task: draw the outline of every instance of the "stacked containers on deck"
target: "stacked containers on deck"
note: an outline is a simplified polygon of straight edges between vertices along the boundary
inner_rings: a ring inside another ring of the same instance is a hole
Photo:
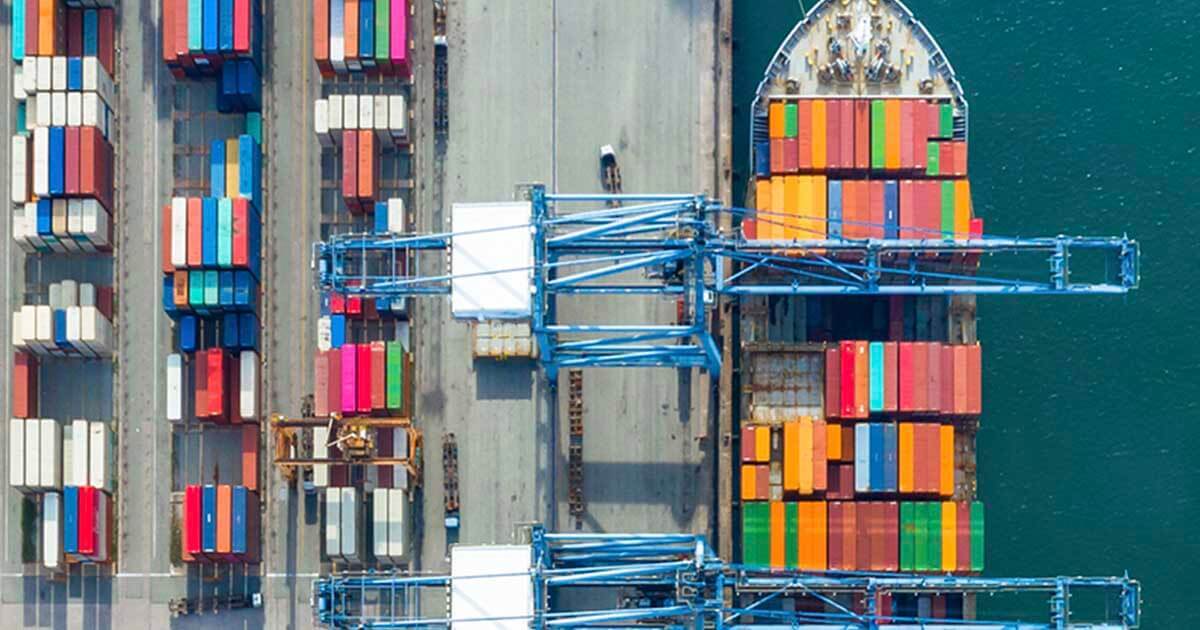
[[[363,131],[374,130],[381,151],[386,151],[394,147],[403,147],[409,143],[407,102],[403,95],[342,95],[338,94],[314,101],[314,128],[322,147],[332,147],[343,142],[343,130]]]
[[[376,341],[362,344],[343,344],[337,349],[317,351],[314,359],[315,373],[314,412],[317,417],[325,417],[332,413],[339,413],[345,416],[360,415],[409,415],[411,407],[410,402],[412,358],[398,341]]]
[[[43,564],[49,568],[61,568],[64,563],[83,562],[104,562],[108,560],[112,534],[112,494],[115,489],[115,434],[105,422],[76,419],[61,428],[61,473],[62,493],[54,492],[43,499]],[[43,420],[42,444],[43,452],[47,444],[46,423],[53,420]],[[45,483],[46,477],[44,469],[41,481]],[[54,432],[60,431],[55,422]],[[47,460],[42,458],[43,468]]]
[[[393,564],[399,564],[407,562],[409,558],[408,552],[411,526],[409,513],[410,509],[409,499],[402,488],[383,488],[377,487],[372,492],[372,537],[371,550],[377,561]]]
[[[836,345],[813,345],[780,352],[778,348],[750,353],[749,411],[740,430],[741,547],[743,563],[756,566],[810,570],[977,572],[983,568],[983,504],[957,498],[955,418],[980,414],[980,346],[917,342],[844,341]]]
[[[896,239],[964,239],[982,234],[982,221],[972,217],[967,167],[967,142],[954,134],[954,106],[949,100],[914,98],[895,99],[807,98],[779,97],[769,101],[767,121],[769,140],[755,145],[755,214],[742,222],[747,240]]]
[[[409,0],[313,0],[313,25],[314,59],[322,76],[328,78],[334,75],[360,72],[405,77],[412,75],[408,40]]]
[[[340,293],[326,293],[322,294],[321,315],[318,321],[318,349],[336,349],[341,347],[351,335],[354,322],[363,322],[364,326],[380,320],[389,323],[394,322],[394,318],[402,318],[407,316],[407,300],[403,298],[345,296]]]
[[[162,59],[176,78],[221,75],[222,87],[218,92],[218,105],[244,104],[245,99],[258,99],[261,95],[259,71],[262,67],[261,45],[262,37],[262,11],[258,0],[162,0]],[[225,90],[226,76],[233,76],[234,89],[230,93]],[[242,88],[244,76],[246,88]]]
[[[48,285],[47,305],[23,305],[12,314],[14,349],[40,355],[89,358],[105,358],[111,355],[113,346],[112,303],[112,287],[97,287],[90,283],[78,283],[71,279]],[[14,390],[20,390],[24,396],[29,393],[27,381],[23,387],[14,378]]]
[[[258,495],[254,490],[243,485],[223,485],[189,485],[185,486],[181,537],[182,557],[185,562],[237,562],[258,563],[261,527]]]
[[[357,563],[362,559],[363,508],[359,489],[350,487],[331,487],[325,489],[325,554],[330,560],[348,563]]]

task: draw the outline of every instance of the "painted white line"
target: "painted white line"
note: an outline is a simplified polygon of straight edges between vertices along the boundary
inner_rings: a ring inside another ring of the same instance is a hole
[[[153,389],[151,394],[152,408],[157,412],[158,406],[160,352],[157,350],[160,337],[161,316],[157,311],[161,301],[162,282],[155,282],[153,286],[156,299],[151,307],[154,311],[153,316],[153,373],[152,377]],[[161,252],[161,224],[162,216],[158,209],[161,191],[159,187],[159,159],[154,159],[153,164],[153,185],[154,195],[148,205],[153,212],[155,228],[153,232],[154,253]],[[156,412],[150,419],[153,428],[152,471],[151,484],[161,483],[158,473],[158,449],[160,422]],[[157,559],[159,550],[157,534],[162,510],[152,508],[154,521],[152,529],[152,560]],[[153,62],[153,98],[145,100],[146,104],[156,103],[159,96],[159,77],[160,69],[157,62]],[[154,122],[154,146],[156,151],[161,150],[159,129],[162,127],[156,116],[156,107],[151,107],[150,115]],[[160,3],[151,3],[156,25],[160,22]],[[156,493],[152,491],[150,496],[154,497]]]

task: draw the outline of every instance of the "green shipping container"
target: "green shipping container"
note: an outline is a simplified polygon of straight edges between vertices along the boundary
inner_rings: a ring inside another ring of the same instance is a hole
[[[929,552],[929,571],[940,572],[942,567],[942,535],[941,512],[941,504],[937,502],[924,503],[928,517],[927,532],[927,545]]]
[[[916,570],[916,529],[915,504],[910,502],[901,502],[900,507],[900,571],[911,572]]]
[[[940,123],[939,136],[943,138],[951,138],[953,135],[953,106],[950,104],[942,104],[940,110]]]
[[[881,100],[874,100],[871,105],[871,169],[884,169],[886,164],[886,111],[885,102]]]
[[[402,343],[393,341],[386,344],[386,405],[389,410],[402,410],[404,406],[403,394],[404,390],[404,371],[405,357]]]
[[[261,146],[262,142],[262,123],[261,114],[256,112],[248,112],[246,115],[245,133],[253,137]]]
[[[203,47],[202,38],[202,0],[188,0],[188,47],[189,51],[194,52],[202,51]]]
[[[955,186],[953,181],[943,181],[941,184],[941,219],[942,237],[948,240],[954,238],[955,220]]]
[[[984,505],[980,502],[976,501],[971,504],[971,519],[970,536],[971,558],[971,571],[980,572],[984,570],[984,534],[985,530],[984,523]]]
[[[798,136],[798,104],[793,102],[785,104],[785,115],[784,119],[785,127],[784,131],[786,138],[794,138]]]
[[[769,502],[748,502],[742,504],[742,564],[753,566],[768,567],[770,563],[770,542],[769,535],[770,513]]]
[[[927,175],[932,176],[936,176],[940,174],[939,168],[940,154],[938,142],[930,141],[927,144]]]
[[[390,2],[386,0],[377,0],[375,3],[375,23],[376,27],[375,38],[375,50],[374,55],[376,60],[385,61],[389,59],[390,28]]]
[[[789,502],[784,504],[785,510],[785,559],[786,567],[790,569],[794,569],[799,567],[798,549],[799,537],[799,527],[798,504],[794,502]]]
[[[219,306],[219,271],[204,271],[204,304],[207,306]]]
[[[869,346],[869,410],[873,412],[882,411],[884,406],[884,369],[883,365],[884,357],[883,344],[879,342],[871,342]]]
[[[219,198],[218,203],[217,257],[218,266],[225,267],[232,267],[232,246],[233,236],[232,213],[232,198]]]
[[[914,535],[914,566],[916,571],[927,571],[930,564],[927,535],[928,523],[928,517],[925,510],[925,503],[913,503]]]
[[[202,306],[204,303],[204,272],[194,271],[188,274],[188,302],[190,306]]]

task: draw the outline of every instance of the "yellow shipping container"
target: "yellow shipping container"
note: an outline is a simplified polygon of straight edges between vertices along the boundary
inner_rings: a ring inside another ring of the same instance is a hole
[[[827,168],[827,108],[825,100],[817,99],[812,102],[812,167],[816,170],[823,170]]]
[[[827,194],[828,182],[826,176],[821,175],[812,177],[811,189],[812,195],[812,203],[810,214],[814,232],[807,238],[822,239],[827,237],[828,228],[827,209]]]
[[[239,196],[238,192],[239,186],[239,164],[238,160],[239,156],[238,140],[236,138],[226,139],[226,167],[225,171],[226,197],[235,198]]]
[[[955,502],[942,502],[941,507],[941,558],[943,571],[955,571],[957,567],[957,511]]]
[[[954,429],[952,425],[941,425],[939,444],[940,469],[939,490],[942,496],[952,496],[954,488]]]
[[[785,181],[785,207],[784,212],[786,219],[786,226],[783,238],[791,240],[804,237],[804,231],[806,227],[806,221],[802,218],[804,214],[803,191],[807,178],[802,176],[786,176]]]
[[[785,232],[783,225],[784,221],[785,195],[785,178],[782,176],[771,177],[772,188],[771,203],[771,210],[774,214],[769,218],[771,219],[769,240],[783,240]]]
[[[756,235],[758,239],[769,239],[772,227],[769,222],[773,218],[768,214],[774,210],[771,208],[772,192],[771,180],[768,178],[760,178],[756,180],[755,199],[755,209],[760,213],[754,222],[757,229]]]

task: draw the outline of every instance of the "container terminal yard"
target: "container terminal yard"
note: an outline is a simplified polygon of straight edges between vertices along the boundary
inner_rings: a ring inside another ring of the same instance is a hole
[[[1137,243],[1127,238],[993,238],[972,210],[967,176],[968,105],[944,52],[900,2],[817,2],[771,61],[753,108],[753,130],[731,128],[731,4],[723,1],[597,3],[382,0],[78,2],[15,0],[0,15],[9,97],[1,99],[6,197],[3,340],[0,397],[6,416],[0,615],[13,627],[406,627],[654,624],[948,627],[990,618],[975,597],[986,592],[1041,598],[1032,627],[1071,627],[1071,593],[1099,593],[1107,627],[1137,627],[1141,587],[1129,577],[1016,579],[985,574],[984,505],[977,500],[974,431],[986,418],[973,300],[990,293],[1117,295],[1137,287]],[[1051,270],[998,279],[978,271],[993,251],[1051,258]],[[731,208],[733,142],[752,144],[750,209]],[[1082,248],[1111,264],[1107,277],[1067,263]]]

